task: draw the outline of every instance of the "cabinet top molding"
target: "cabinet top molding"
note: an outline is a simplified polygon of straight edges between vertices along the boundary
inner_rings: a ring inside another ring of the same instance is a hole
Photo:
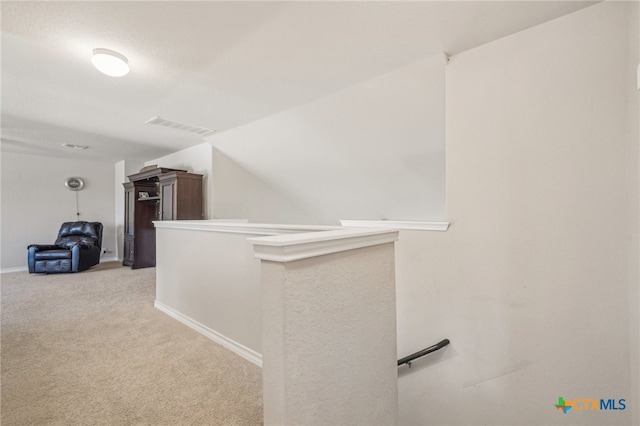
[[[145,180],[153,178],[157,178],[161,174],[173,172],[186,172],[186,170],[180,169],[176,169],[159,167],[157,168],[141,172],[134,174],[128,176],[130,182]]]

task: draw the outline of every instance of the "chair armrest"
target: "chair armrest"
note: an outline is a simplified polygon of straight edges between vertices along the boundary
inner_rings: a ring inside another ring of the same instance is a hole
[[[84,250],[84,253],[90,253],[93,255],[98,255],[98,257],[101,253],[101,248],[97,246],[89,246],[91,247],[83,246],[81,245],[80,247],[83,252]]]
[[[101,248],[97,246],[92,246],[88,247],[84,245],[78,245],[80,244],[71,246],[72,260],[72,272],[78,272],[89,268],[89,267],[99,263],[101,252]]]

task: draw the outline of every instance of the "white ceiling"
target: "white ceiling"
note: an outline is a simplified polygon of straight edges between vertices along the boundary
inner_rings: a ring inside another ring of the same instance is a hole
[[[257,1],[161,2],[20,2],[1,1],[2,118],[2,151],[117,161],[123,159],[150,160],[203,142],[201,137],[178,130],[143,124],[154,116],[208,128],[222,132],[324,96],[359,82],[407,65],[441,52],[458,53],[596,3],[588,1],[563,1],[285,2]],[[90,60],[93,47],[112,48],[128,57],[132,72],[121,78],[106,77],[92,67]],[[91,146],[82,152],[61,148],[62,142]]]

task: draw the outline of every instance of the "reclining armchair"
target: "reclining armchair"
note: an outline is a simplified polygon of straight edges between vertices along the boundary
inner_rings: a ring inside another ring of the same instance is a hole
[[[78,272],[83,271],[99,263],[101,255],[101,249],[103,225],[99,222],[92,222],[78,221],[76,222],[66,222],[61,225],[56,242],[52,245],[46,244],[33,244],[28,246],[28,265],[29,273],[55,273]]]

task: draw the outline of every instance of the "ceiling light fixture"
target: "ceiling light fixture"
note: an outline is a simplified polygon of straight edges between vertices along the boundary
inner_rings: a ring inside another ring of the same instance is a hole
[[[129,71],[128,61],[126,57],[115,51],[102,48],[93,49],[92,63],[98,70],[107,75],[114,77],[120,77],[126,75]]]

